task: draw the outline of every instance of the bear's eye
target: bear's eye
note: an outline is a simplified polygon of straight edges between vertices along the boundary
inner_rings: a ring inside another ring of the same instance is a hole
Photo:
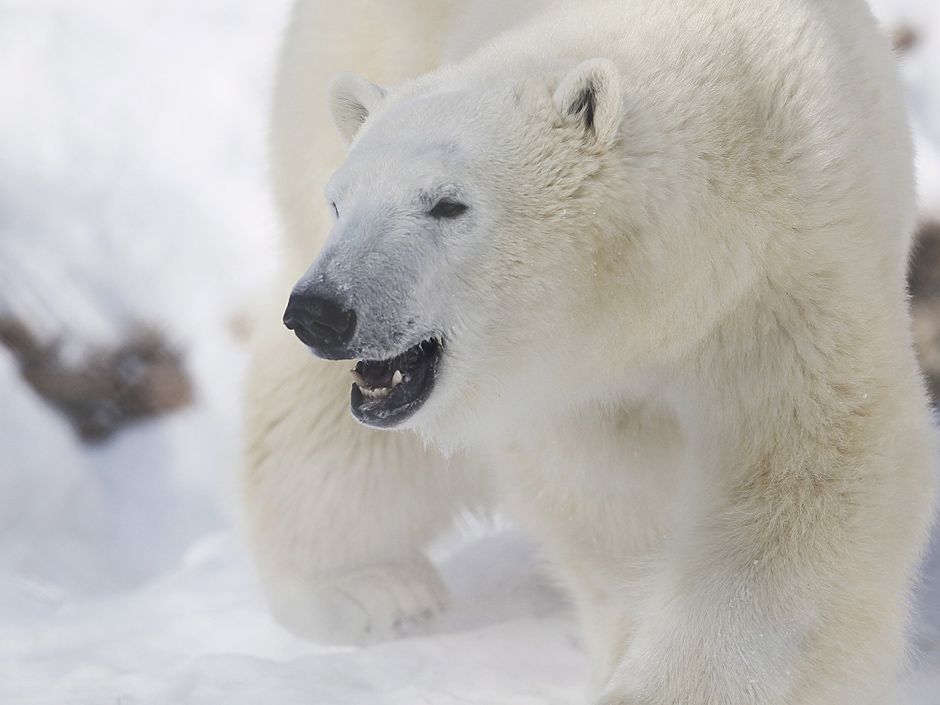
[[[436,219],[455,218],[461,215],[468,209],[467,205],[451,199],[445,198],[441,198],[433,207],[429,212],[430,216]]]
[[[339,212],[336,203],[331,201],[330,205],[332,209],[335,218],[338,219],[339,217]]]

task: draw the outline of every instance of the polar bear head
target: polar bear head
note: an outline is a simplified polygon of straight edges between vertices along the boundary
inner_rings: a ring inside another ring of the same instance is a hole
[[[352,414],[363,423],[379,427],[416,427],[447,446],[483,427],[498,429],[519,421],[526,410],[571,405],[596,394],[599,370],[585,368],[585,350],[602,355],[608,314],[622,303],[610,290],[611,258],[627,254],[622,235],[636,209],[618,151],[625,115],[619,75],[611,61],[597,59],[490,81],[449,68],[389,91],[350,74],[335,78],[331,91],[332,112],[339,131],[351,146],[347,158],[328,183],[324,196],[336,220],[324,249],[294,289],[284,322],[318,355],[333,359],[357,359],[351,396]]]

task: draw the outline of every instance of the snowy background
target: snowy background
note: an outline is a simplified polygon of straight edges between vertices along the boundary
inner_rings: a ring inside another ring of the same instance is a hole
[[[452,608],[435,634],[362,650],[324,647],[295,640],[270,622],[239,538],[233,490],[238,451],[237,415],[244,350],[237,323],[274,269],[277,236],[266,185],[263,138],[274,55],[288,9],[286,0],[0,0],[0,314],[28,320],[41,340],[62,343],[61,355],[81,356],[81,346],[112,346],[140,321],[158,327],[183,356],[195,399],[178,412],[126,428],[97,446],[81,442],[67,422],[24,382],[13,354],[0,345],[0,705],[334,704],[525,705],[580,703],[585,669],[574,624],[540,570],[532,549],[508,527],[480,528],[441,543],[436,556],[452,592]],[[916,136],[924,217],[940,218],[940,3],[935,0],[876,0],[876,10],[890,28],[908,26],[917,38],[902,62]],[[920,654],[907,680],[904,703],[940,705],[940,589],[928,579],[920,593]],[[940,580],[940,564],[929,571]]]

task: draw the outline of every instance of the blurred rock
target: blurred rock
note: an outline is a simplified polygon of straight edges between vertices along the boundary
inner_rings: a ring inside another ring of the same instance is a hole
[[[907,25],[897,25],[891,30],[890,37],[895,51],[902,54],[907,52],[913,48],[918,42],[919,36],[913,28]]]
[[[227,321],[229,331],[238,342],[245,343],[250,341],[254,333],[256,326],[256,318],[252,311],[246,310],[240,310],[230,316]]]
[[[63,363],[61,352],[62,343],[41,344],[22,321],[0,317],[0,342],[11,350],[17,360],[22,376],[39,395],[65,415],[80,436],[89,443],[103,441],[131,422],[165,413],[186,406],[192,400],[192,386],[179,353],[171,349],[156,331],[145,329],[138,330],[116,349],[94,349],[83,355],[81,364],[71,365]]]
[[[940,400],[940,222],[928,222],[921,226],[917,236],[916,246],[909,276],[909,286],[912,298],[913,332],[918,356],[927,379],[929,389],[935,404]]]

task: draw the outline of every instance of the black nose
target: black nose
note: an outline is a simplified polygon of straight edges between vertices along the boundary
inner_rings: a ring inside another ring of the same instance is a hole
[[[354,310],[348,309],[331,296],[313,289],[303,289],[292,292],[282,320],[288,329],[293,330],[299,339],[321,357],[328,359],[346,359],[350,357],[346,347],[352,338],[355,331],[357,318]]]

